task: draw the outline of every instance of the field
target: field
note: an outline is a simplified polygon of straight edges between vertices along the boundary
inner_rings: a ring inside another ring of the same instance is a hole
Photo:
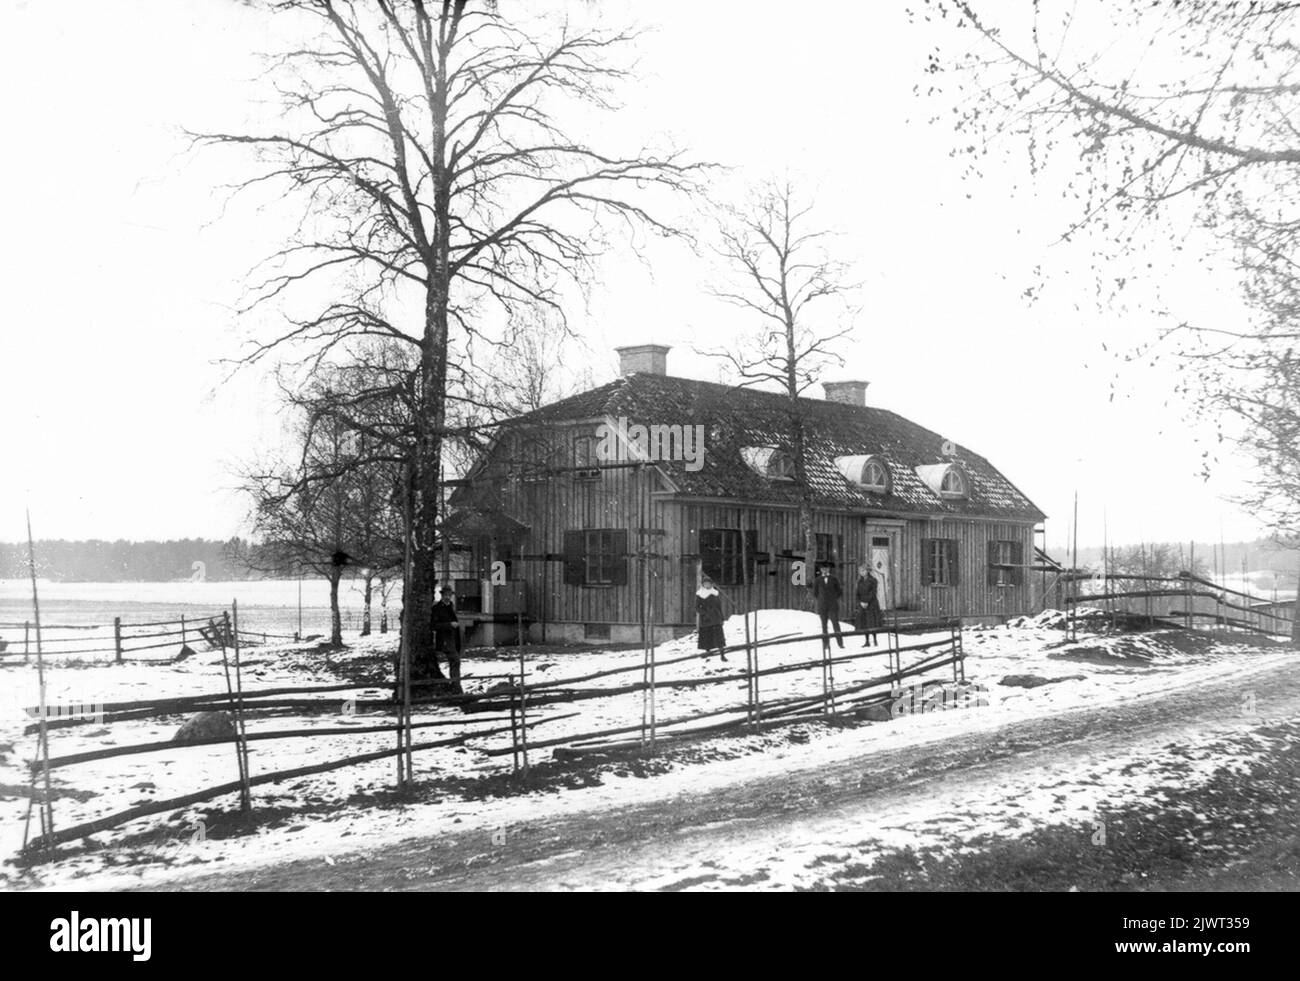
[[[99,640],[106,651],[112,646],[104,641],[116,616],[126,624],[176,619],[183,615],[195,619],[230,609],[233,601],[238,601],[241,630],[289,635],[299,632],[299,582],[295,580],[269,580],[144,583],[126,582],[96,583],[51,582],[38,580],[42,619],[53,649],[61,639],[87,635],[57,629],[62,625],[97,625],[104,629],[89,635]],[[23,623],[33,620],[30,580],[0,580],[0,626],[0,639],[9,641],[11,650],[21,649],[24,635]],[[330,624],[328,585],[321,579],[304,579],[301,583],[303,636],[328,635]],[[363,606],[362,584],[357,580],[344,580],[340,586],[340,609],[345,630],[360,630]],[[400,584],[389,595],[390,610],[396,615],[401,597]],[[378,630],[380,601],[377,589],[372,599],[374,626]]]

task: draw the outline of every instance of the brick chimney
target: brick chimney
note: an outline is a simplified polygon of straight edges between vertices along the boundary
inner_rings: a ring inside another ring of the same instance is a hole
[[[866,405],[866,392],[869,382],[858,380],[827,382],[823,383],[826,400],[860,407]]]
[[[625,377],[635,373],[648,373],[662,376],[666,375],[666,360],[670,347],[664,345],[644,344],[640,345],[619,347],[615,349],[620,358],[620,374]]]

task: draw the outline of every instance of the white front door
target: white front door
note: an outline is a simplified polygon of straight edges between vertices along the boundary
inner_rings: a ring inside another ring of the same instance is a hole
[[[878,582],[878,596],[882,610],[892,608],[893,600],[892,553],[890,539],[886,537],[872,537],[871,542],[869,562]]]

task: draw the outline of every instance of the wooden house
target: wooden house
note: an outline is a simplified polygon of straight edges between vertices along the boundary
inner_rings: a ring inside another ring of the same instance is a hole
[[[909,615],[996,619],[1031,611],[1030,566],[1040,511],[985,458],[889,411],[866,405],[866,382],[826,383],[826,400],[801,398],[795,414],[783,395],[667,375],[667,347],[646,345],[621,349],[621,378],[514,419],[505,426],[452,498],[449,532],[468,545],[472,574],[456,590],[487,615],[524,625],[534,641],[636,642],[652,629],[657,640],[694,630],[694,594],[703,573],[717,582],[729,611],[783,608],[809,609],[814,564],[831,563],[850,595],[860,566],[869,562],[881,580],[882,606]],[[816,546],[815,555],[804,556],[792,452],[795,418],[803,431]],[[851,619],[851,603],[843,603],[843,619]]]

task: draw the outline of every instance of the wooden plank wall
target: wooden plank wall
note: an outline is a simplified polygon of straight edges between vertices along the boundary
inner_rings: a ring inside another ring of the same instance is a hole
[[[651,470],[628,468],[603,470],[597,479],[580,479],[567,472],[542,480],[501,479],[501,495],[512,515],[531,528],[521,550],[527,555],[561,554],[565,529],[620,528],[629,531],[629,548],[635,551],[642,525],[665,533],[651,539],[652,550],[663,556],[650,562],[659,571],[650,588],[656,623],[692,625],[698,576],[699,532],[702,528],[756,529],[759,551],[798,551],[802,545],[797,510],[672,500]],[[1020,540],[1026,559],[1033,554],[1033,525],[957,519],[890,521],[842,512],[816,512],[814,531],[842,536],[838,573],[848,595],[872,537],[889,536],[893,544],[896,608],[928,615],[1007,616],[1031,611],[1029,572],[1019,587],[989,587],[986,579],[989,540]],[[521,562],[528,593],[527,614],[532,620],[633,624],[641,621],[641,602],[646,590],[640,560],[630,559],[626,587],[585,587],[564,585],[562,562],[534,559]],[[791,584],[791,563],[779,560],[763,567],[754,586],[720,586],[730,612],[744,609],[750,596],[758,609],[812,609],[810,591]],[[921,539],[929,537],[952,538],[958,541],[960,576],[957,587],[946,588],[921,585]],[[594,426],[571,430],[569,440],[594,430]],[[852,609],[846,601],[842,608],[846,617]]]
[[[757,532],[757,549],[761,552],[802,551],[802,539],[797,509],[771,509],[730,504],[675,503],[676,519],[668,522],[669,537],[683,559],[678,565],[678,584],[669,593],[676,602],[677,623],[688,623],[694,620],[694,595],[698,580],[699,530],[714,528],[753,529]],[[748,599],[752,597],[754,609],[813,609],[808,587],[798,587],[791,582],[792,564],[787,560],[778,560],[769,565],[757,567],[758,576],[753,586],[719,586],[727,611],[737,612],[746,608]],[[819,512],[814,514],[814,532],[843,536],[838,574],[846,586],[856,564],[864,554],[864,519],[858,515]],[[674,614],[674,605],[670,599],[668,611]]]
[[[1007,616],[1031,612],[1030,573],[1026,569],[1019,586],[993,587],[988,585],[988,542],[997,540],[1020,541],[1026,562],[1033,555],[1033,524],[1006,523],[952,519],[908,522],[904,545],[906,574],[903,580],[909,587],[907,604],[929,616]],[[954,538],[958,544],[959,578],[955,587],[926,586],[921,583],[921,541],[926,538]]]
[[[520,550],[525,556],[559,555],[564,549],[564,531],[588,528],[626,529],[630,551],[637,551],[640,528],[659,529],[664,527],[665,502],[645,493],[662,487],[653,472],[636,468],[603,469],[597,477],[581,479],[571,473],[559,473],[542,480],[502,480],[501,493],[511,515],[530,528]],[[627,586],[566,586],[562,562],[532,558],[521,562],[527,586],[527,614],[531,620],[635,624],[641,622],[645,572],[639,559],[629,559]],[[665,623],[665,592],[659,582],[650,587],[655,621]],[[593,426],[574,429],[569,435],[569,446],[578,435],[596,432]],[[650,536],[651,550],[663,550],[663,536]],[[573,456],[559,462],[567,466]],[[661,559],[651,564],[666,565]]]

